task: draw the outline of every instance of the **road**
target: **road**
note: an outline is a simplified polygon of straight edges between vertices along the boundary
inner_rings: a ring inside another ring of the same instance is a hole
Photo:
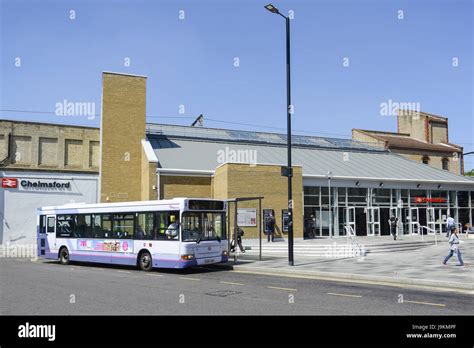
[[[474,308],[473,296],[468,294],[440,292],[365,284],[359,284],[278,276],[259,275],[212,268],[198,268],[187,271],[167,270],[144,272],[132,268],[92,264],[73,264],[64,266],[52,261],[39,260],[35,262],[17,259],[0,259],[0,314],[11,315],[168,315],[346,315],[472,315]]]

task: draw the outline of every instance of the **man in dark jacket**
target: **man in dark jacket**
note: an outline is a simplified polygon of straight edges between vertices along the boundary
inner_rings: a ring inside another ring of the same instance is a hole
[[[397,232],[398,219],[393,213],[388,221],[390,228],[390,232],[395,240],[396,240]]]
[[[275,219],[272,213],[270,213],[267,220],[267,227],[268,233],[267,238],[268,236],[268,242],[274,242],[275,221]]]

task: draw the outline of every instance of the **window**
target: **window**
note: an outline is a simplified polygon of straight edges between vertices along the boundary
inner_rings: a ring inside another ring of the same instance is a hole
[[[166,212],[156,212],[156,220],[157,226],[154,237],[153,239],[162,240],[178,240],[179,236],[179,211],[170,211]],[[201,214],[200,212],[195,214]]]
[[[458,202],[458,206],[461,207],[469,207],[469,192],[467,191],[459,191],[457,192]]]
[[[372,203],[375,204],[384,204],[388,205],[390,204],[391,194],[390,189],[379,189],[376,188],[372,189]]]
[[[348,201],[349,205],[366,205],[367,203],[367,189],[365,188],[348,188]]]
[[[183,214],[182,233],[182,241],[189,242],[201,240],[221,240],[226,238],[224,213],[209,213],[187,212]]]
[[[424,164],[429,164],[430,159],[429,156],[425,155],[424,157],[423,155],[422,162]]]
[[[339,205],[346,205],[346,188],[338,188],[338,201]]]
[[[76,221],[77,227],[75,233],[75,237],[80,238],[91,238],[93,237],[92,224],[92,216],[90,215],[77,215],[76,217]]]
[[[445,158],[443,158],[442,161],[442,169],[445,170],[449,170],[449,159]]]
[[[46,216],[44,215],[40,215],[39,224],[39,233],[42,234],[46,233]]]
[[[59,238],[70,238],[74,237],[74,234],[76,229],[76,225],[75,216],[73,215],[58,215],[57,217],[57,221],[56,236]],[[48,232],[49,230],[49,221],[50,217],[48,220]]]
[[[304,187],[304,205],[307,206],[319,206],[320,204],[320,187],[317,187],[308,186]]]
[[[112,234],[113,238],[124,239],[128,239],[133,238],[134,228],[134,218],[133,214],[113,214],[113,232]]]
[[[92,221],[93,221],[92,225],[93,229],[93,234],[92,238],[104,238],[104,232],[102,228],[102,219],[101,215],[93,215]]]
[[[54,232],[55,224],[55,217],[48,217],[47,226],[47,233],[52,233]]]
[[[153,235],[156,234],[156,225],[154,221],[155,214],[152,211],[147,213],[140,213],[136,214],[137,218],[137,222],[135,230],[135,239],[153,239]]]
[[[105,238],[111,238],[113,237],[112,232],[112,215],[110,214],[103,214],[102,216],[101,214],[102,224],[102,237]]]

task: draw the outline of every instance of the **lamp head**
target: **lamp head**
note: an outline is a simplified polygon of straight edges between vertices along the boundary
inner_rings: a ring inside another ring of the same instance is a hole
[[[276,7],[271,4],[268,4],[264,6],[267,10],[273,13],[279,13],[279,11]]]

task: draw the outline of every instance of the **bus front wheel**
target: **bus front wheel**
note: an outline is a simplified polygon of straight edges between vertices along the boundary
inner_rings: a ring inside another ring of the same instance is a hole
[[[141,270],[146,271],[150,271],[152,268],[152,258],[149,252],[145,251],[141,253],[139,257],[139,266]]]
[[[66,265],[69,264],[69,253],[67,248],[66,247],[62,247],[59,254],[59,260],[62,265]]]

